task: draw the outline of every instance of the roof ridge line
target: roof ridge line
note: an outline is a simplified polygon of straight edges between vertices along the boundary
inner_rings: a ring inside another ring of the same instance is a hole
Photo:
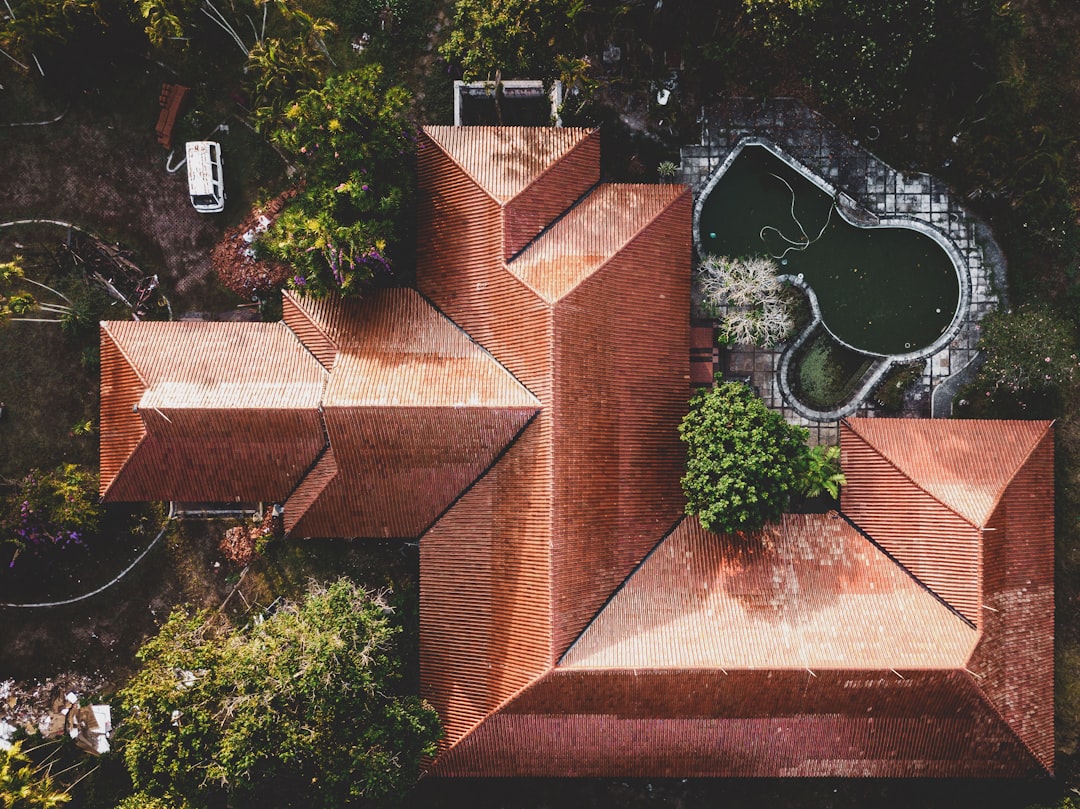
[[[580,130],[585,133],[580,140],[573,142],[568,150],[562,154],[515,194],[507,200],[503,207],[515,201],[531,187],[538,182],[557,166],[561,163],[563,159],[594,137],[599,137],[599,128],[575,127],[539,127],[543,129],[558,129],[563,131]],[[597,161],[597,169],[599,175],[599,155]]]
[[[630,580],[656,552],[663,543],[673,535],[676,530],[688,519],[689,515],[683,514],[676,521],[657,541],[611,593],[599,607],[594,615],[578,634],[555,663],[554,668],[560,667],[568,654],[616,597],[626,586]]]
[[[123,346],[110,329],[107,324],[119,322],[127,323],[129,321],[99,321],[99,326],[109,337],[113,344],[124,360],[135,374],[144,387],[143,394],[149,386],[149,383],[139,368],[131,358]],[[168,322],[183,322],[181,321],[165,321]]]
[[[422,127],[421,132],[448,158],[477,189],[500,208],[504,205],[487,189],[480,183],[476,179],[462,163],[436,139],[429,134],[429,127]],[[443,128],[455,129],[452,125],[443,125]]]
[[[283,290],[283,295],[291,299],[296,310],[304,316],[315,330],[334,346],[335,355],[334,359],[336,364],[337,355],[342,352],[338,341],[331,338],[330,334],[318,323],[312,318],[308,311],[297,302],[301,298],[289,290]],[[284,325],[305,350],[322,366],[322,363],[306,343],[287,323],[283,313],[282,317],[278,322]],[[323,367],[327,375],[323,389],[324,394],[329,381],[330,368]]]
[[[840,419],[841,423],[847,425],[854,435],[871,449],[901,476],[911,482],[913,486],[973,528],[981,531],[983,527],[977,524],[952,506],[942,500],[939,496],[928,490],[903,469],[890,457],[884,454],[879,447],[873,444],[860,432],[851,426],[849,419],[845,417]]]
[[[288,493],[281,501],[280,505],[284,508],[288,502],[304,484],[332,448],[322,411],[321,405],[319,409],[320,417],[320,424],[322,425],[325,443],[309,466],[299,477],[296,483]],[[317,502],[326,488],[340,474],[340,470],[329,478],[312,502],[312,506]],[[310,505],[293,523],[294,528],[311,507]]]
[[[415,291],[419,297],[433,309],[436,313],[447,321],[469,341],[485,354],[536,401],[537,407],[543,407],[541,398],[527,386],[502,362],[490,351],[478,341],[440,308],[433,300],[418,288],[408,287]]]
[[[836,508],[836,513],[858,533],[869,542],[888,559],[913,580],[917,585],[928,593],[972,629],[981,634],[979,627],[924,582],[907,567],[841,510]]]
[[[522,695],[525,691],[534,687],[541,681],[553,674],[556,670],[554,665],[548,665],[542,672],[520,687],[487,712],[462,734],[460,738],[441,752],[434,755],[431,762],[436,765],[455,748],[480,729],[485,722],[503,710],[508,704]],[[421,778],[428,774],[424,773]]]
[[[143,444],[147,442],[150,434],[140,416],[140,422],[143,428],[143,434],[132,450],[113,476],[107,488],[98,495],[98,500],[99,504],[104,503],[106,496],[120,478],[127,466],[130,465],[133,459],[138,453]],[[100,461],[99,463],[99,474],[100,472]]]
[[[615,183],[606,183],[602,180],[598,179],[564,209],[551,220],[534,236],[524,245],[512,255],[503,261],[503,266],[509,269],[511,264],[538,241],[584,202],[587,198],[591,196],[603,185],[615,185]]]
[[[538,407],[530,416],[525,423],[499,451],[490,463],[425,527],[417,535],[418,541],[435,527],[449,511],[457,505],[503,458],[517,442],[522,435],[538,417],[542,411],[542,407]]]
[[[1037,451],[1056,422],[1056,418],[1048,421],[1043,431],[1025,454],[1020,462],[1012,472],[1005,483],[997,493],[993,500],[988,515],[992,515],[997,509],[1004,495],[1021,470],[1023,470],[1033,455]],[[980,580],[980,589],[983,583]],[[982,526],[976,526],[981,530]]]
[[[541,172],[504,203],[503,207],[508,205],[538,183],[544,177],[548,174],[571,153],[576,151],[594,137],[599,137],[599,126],[593,126],[591,130],[586,126],[541,126],[540,129],[562,130],[564,133],[573,130],[580,130],[585,133],[580,140],[573,141],[570,147]],[[599,155],[596,159],[596,173],[599,174]],[[594,185],[599,185],[598,179]]]
[[[689,186],[684,186],[684,191],[673,198],[648,217],[641,227],[611,255],[607,256],[588,273],[563,292],[557,300],[549,301],[545,295],[515,273],[509,264],[516,260],[559,222],[569,215],[603,186],[625,187],[642,186],[649,187],[655,185],[644,183],[625,183],[605,182],[601,180],[596,183],[584,194],[547,226],[531,241],[504,263],[504,268],[541,299],[550,306],[565,298],[593,277],[630,245],[642,236],[645,231],[654,225],[659,218],[670,210],[673,204],[690,192]]]

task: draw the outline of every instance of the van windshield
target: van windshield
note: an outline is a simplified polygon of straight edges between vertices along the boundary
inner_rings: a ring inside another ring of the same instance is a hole
[[[211,206],[217,204],[217,201],[213,195],[193,195],[191,198],[193,204],[197,206]]]

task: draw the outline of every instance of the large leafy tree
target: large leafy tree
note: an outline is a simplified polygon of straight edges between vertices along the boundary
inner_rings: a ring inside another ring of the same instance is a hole
[[[384,598],[343,579],[326,586],[312,585],[302,602],[286,604],[264,620],[241,628],[216,625],[208,613],[174,612],[158,634],[137,653],[142,667],[121,695],[126,716],[120,733],[125,739],[123,755],[136,788],[152,795],[174,794],[197,806],[227,800],[231,806],[308,806],[339,807],[362,801],[390,803],[414,782],[421,757],[433,754],[439,734],[437,714],[419,698],[394,693],[401,672],[393,644],[400,629],[390,621],[391,610]]]
[[[388,86],[376,64],[330,77],[322,88],[304,93],[287,109],[283,123],[270,134],[273,141],[303,166],[304,185],[260,241],[260,249],[295,268],[289,285],[303,292],[319,294],[332,290],[347,294],[360,292],[377,273],[389,272],[400,236],[402,211],[410,190],[414,136],[406,118],[408,92],[399,86]]]
[[[681,438],[688,446],[687,470],[682,480],[687,513],[697,515],[706,531],[742,533],[756,530],[783,514],[792,494],[803,490],[808,465],[807,430],[788,424],[779,413],[769,410],[764,403],[746,384],[728,381],[695,394],[679,429]]]
[[[553,79],[557,71],[556,57],[568,47],[575,17],[585,5],[581,0],[456,0],[452,33],[440,50],[443,57],[459,64],[466,81],[498,81],[502,78],[519,77]]]

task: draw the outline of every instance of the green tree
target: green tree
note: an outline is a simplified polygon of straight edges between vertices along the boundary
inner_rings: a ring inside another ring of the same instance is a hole
[[[85,27],[100,30],[102,25],[98,0],[22,0],[5,7],[5,13],[0,15],[0,54],[27,71],[43,69],[37,57],[64,45],[76,37],[79,31]]]
[[[503,78],[537,78],[551,81],[557,77],[557,56],[569,47],[574,19],[584,6],[583,0],[456,0],[452,33],[439,50],[443,57],[460,65],[466,81],[499,81]]]
[[[82,543],[85,537],[97,530],[100,514],[97,493],[98,483],[96,475],[73,464],[63,464],[50,472],[32,471],[17,482],[12,493],[7,497],[0,512],[0,539],[16,548],[10,564],[14,565],[19,554],[25,550],[43,547],[65,547]]]
[[[977,384],[985,388],[988,395],[1001,394],[1022,400],[1025,395],[1055,397],[1069,388],[1080,378],[1080,361],[1075,328],[1071,322],[1042,305],[1025,305],[1013,310],[997,310],[986,315],[980,323],[979,347],[985,352],[986,359],[979,372]]]
[[[698,391],[691,400],[690,409],[679,427],[680,436],[687,445],[687,470],[681,481],[687,501],[686,512],[698,516],[703,527],[710,531],[742,533],[757,530],[783,513],[793,492],[799,491],[808,463],[807,430],[788,424],[779,413],[769,410],[761,399],[744,383],[719,383],[711,389]]]
[[[225,799],[232,805],[287,806],[288,795],[305,806],[339,807],[362,801],[394,802],[415,781],[421,757],[432,755],[440,732],[436,712],[418,698],[394,693],[401,669],[393,644],[401,628],[392,624],[386,600],[342,578],[328,586],[311,585],[302,603],[287,603],[264,620],[241,628],[215,624],[208,613],[174,612],[162,628],[137,654],[142,667],[120,695],[127,715],[122,727],[124,758],[136,788],[157,796],[171,791],[197,805]]]
[[[299,291],[317,295],[333,289],[345,294],[358,293],[378,272],[389,272],[401,234],[403,206],[409,196],[412,179],[411,155],[415,138],[405,116],[409,95],[402,87],[387,85],[377,64],[329,78],[322,88],[304,93],[286,111],[283,123],[271,133],[271,139],[303,166],[305,184],[259,241],[260,250],[295,268],[289,284]]]
[[[0,809],[54,809],[71,800],[71,795],[55,783],[49,766],[36,766],[27,753],[23,751],[21,742],[17,742],[7,748],[0,747]]]

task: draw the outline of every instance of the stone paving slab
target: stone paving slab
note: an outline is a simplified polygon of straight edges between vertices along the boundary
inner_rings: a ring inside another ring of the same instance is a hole
[[[970,214],[942,182],[928,175],[899,172],[877,158],[859,141],[853,140],[815,112],[793,99],[762,100],[732,97],[703,110],[701,143],[682,148],[678,180],[690,186],[698,198],[715,172],[739,142],[748,137],[764,138],[782,147],[790,155],[876,216],[905,216],[921,222],[950,238],[965,261],[970,285],[970,301],[955,339],[935,354],[924,359],[924,375],[908,394],[908,415],[948,416],[958,380],[944,386],[942,396],[934,397],[934,390],[969,366],[977,354],[978,321],[1005,298],[1005,261],[987,226]],[[752,374],[752,383],[770,406],[782,412],[788,420],[809,427],[813,442],[832,443],[838,441],[837,420],[816,421],[799,414],[783,397],[776,380],[782,348],[772,351],[742,345],[720,353],[715,371],[729,375]],[[854,412],[861,416],[885,415],[870,396]]]

